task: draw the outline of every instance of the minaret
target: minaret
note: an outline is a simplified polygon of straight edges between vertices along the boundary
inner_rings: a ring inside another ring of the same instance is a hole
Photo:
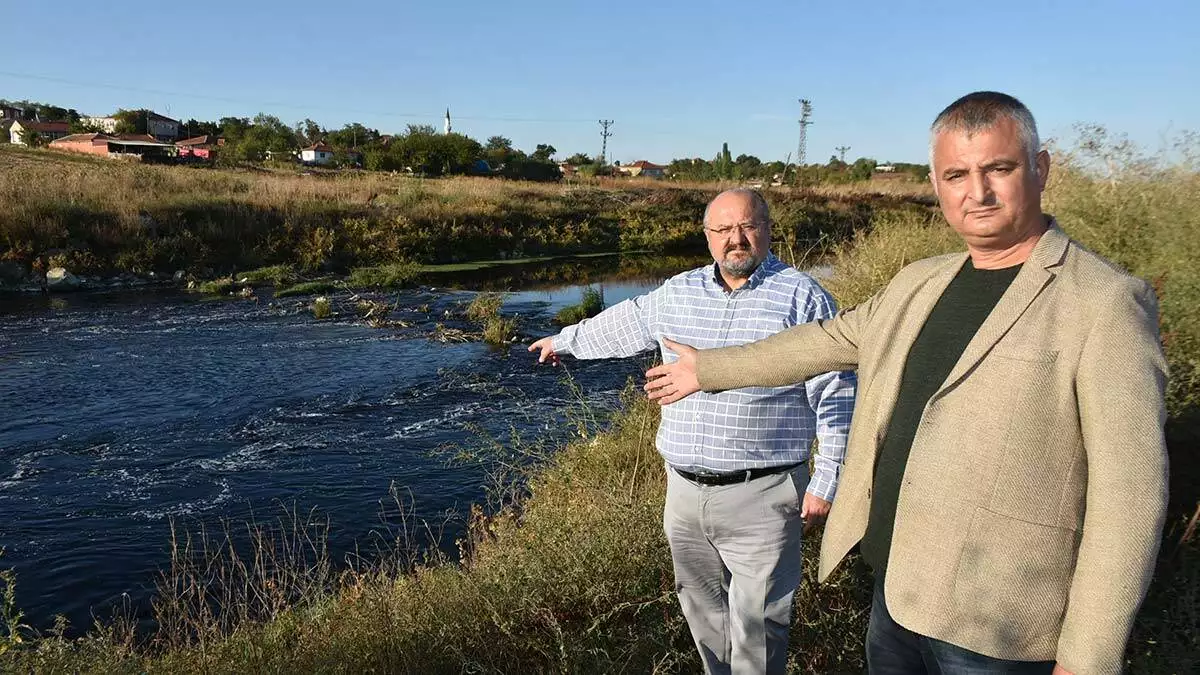
[[[447,107],[444,122],[444,133],[448,135],[452,132],[450,113],[449,109]]]

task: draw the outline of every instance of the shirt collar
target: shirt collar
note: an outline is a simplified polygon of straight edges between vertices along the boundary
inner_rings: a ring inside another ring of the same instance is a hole
[[[757,288],[774,269],[779,262],[772,252],[768,252],[767,256],[757,267],[747,280],[747,283],[737,290]],[[715,262],[711,266],[712,272],[710,279],[719,288],[724,292],[724,285],[720,273],[719,263]]]

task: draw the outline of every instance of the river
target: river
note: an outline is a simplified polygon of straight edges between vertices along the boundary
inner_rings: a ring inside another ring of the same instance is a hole
[[[572,437],[569,410],[583,405],[600,412],[615,409],[622,386],[645,367],[645,359],[569,362],[566,370],[537,365],[523,343],[497,349],[478,342],[445,343],[429,338],[436,325],[471,327],[458,317],[474,291],[425,287],[373,296],[397,305],[391,316],[409,325],[372,329],[348,310],[323,322],[315,320],[302,298],[283,301],[211,300],[173,290],[42,296],[0,295],[0,544],[5,550],[0,565],[16,571],[17,602],[30,626],[46,629],[60,613],[78,630],[125,604],[144,618],[157,577],[170,561],[170,529],[219,531],[222,523],[273,520],[287,507],[328,519],[334,560],[342,559],[383,529],[393,484],[411,500],[417,516],[435,524],[485,499],[486,465],[451,461],[455,448],[485,447],[493,438],[505,443],[515,430],[525,442],[559,444]],[[551,334],[553,312],[578,300],[583,286],[539,287],[508,294],[502,312],[520,315],[525,337]],[[666,274],[631,280],[598,280],[609,305],[654,287]],[[441,544],[450,551],[463,523],[453,519]],[[352,304],[342,293],[336,306],[344,310]],[[579,385],[580,397],[566,381],[567,373]]]

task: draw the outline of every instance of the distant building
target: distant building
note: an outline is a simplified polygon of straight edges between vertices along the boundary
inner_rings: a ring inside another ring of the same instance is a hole
[[[180,137],[181,125],[179,121],[159,114],[152,111],[145,112],[146,118],[147,133],[159,141],[172,143]],[[80,120],[82,124],[96,128],[107,134],[115,134],[119,120],[113,116],[104,117],[84,117]]]
[[[45,141],[49,142],[70,135],[70,126],[68,122],[36,122],[25,120],[14,120],[9,129],[10,142],[19,145],[26,145],[23,135],[26,131],[34,131]]]
[[[108,117],[81,117],[80,122],[82,126],[98,129],[102,132],[108,134],[115,134],[118,119],[110,116]]]
[[[0,120],[16,120],[23,119],[24,115],[24,111],[20,108],[12,106],[0,106]]]
[[[666,166],[654,164],[645,160],[640,160],[626,165],[615,164],[614,168],[622,174],[633,177],[662,178],[666,175]]]
[[[334,149],[323,142],[318,142],[300,150],[300,159],[304,164],[326,165],[332,162],[334,158]]]
[[[328,165],[334,162],[335,156],[338,151],[323,142],[318,142],[300,150],[300,158],[302,163],[310,165]],[[342,151],[351,163],[357,165],[361,165],[362,159],[362,154],[356,150],[346,150]]]
[[[179,141],[175,143],[179,157],[192,157],[204,160],[212,160],[218,147],[224,145],[224,139],[211,135],[203,135]]]
[[[886,164],[881,165],[877,165],[875,168],[875,172],[882,173],[893,173],[896,169],[894,165]]]
[[[52,149],[111,157],[130,157],[143,160],[165,160],[173,154],[175,148],[170,144],[161,142],[148,135],[130,134],[116,136],[100,133],[86,133],[69,135],[52,141],[48,146]]]

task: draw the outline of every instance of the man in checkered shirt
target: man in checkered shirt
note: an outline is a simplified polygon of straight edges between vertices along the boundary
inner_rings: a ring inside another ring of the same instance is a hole
[[[669,466],[663,526],[671,549],[679,599],[707,673],[783,673],[786,668],[788,635],[794,594],[801,578],[801,542],[803,531],[828,513],[841,470],[855,397],[855,374],[835,371],[789,387],[740,389],[713,394],[701,392],[664,409],[655,444]],[[737,188],[718,195],[706,208],[703,227],[715,264],[679,274],[648,294],[617,304],[594,317],[532,344],[529,350],[540,352],[539,361],[556,363],[562,353],[585,359],[629,356],[659,348],[666,363],[677,357],[660,342],[665,337],[702,348],[740,345],[759,340],[791,326],[835,316],[835,301],[812,277],[782,263],[769,252],[771,223],[767,203],[758,192]],[[809,461],[813,438],[820,440],[810,478]]]

